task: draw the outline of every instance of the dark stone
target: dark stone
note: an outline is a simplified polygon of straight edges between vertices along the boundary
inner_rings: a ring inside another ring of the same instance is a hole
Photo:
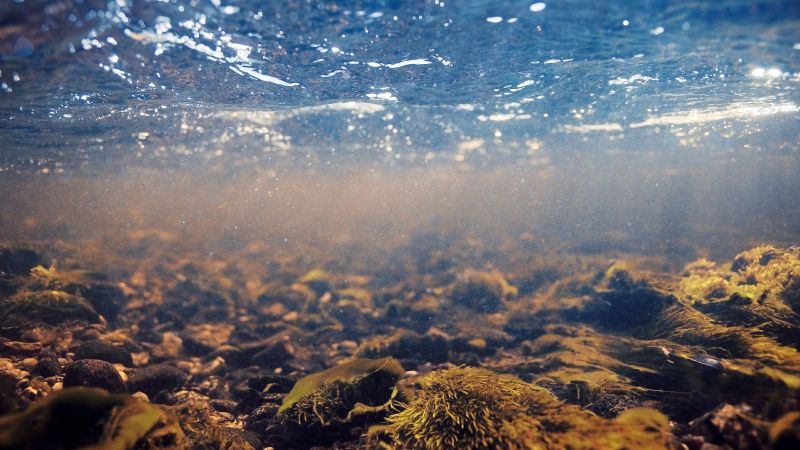
[[[227,362],[225,363],[233,367],[240,367],[249,363],[249,359],[252,355],[238,347],[226,344],[225,344],[215,349],[204,358],[204,360],[209,361],[221,356]]]
[[[20,275],[27,276],[32,268],[43,264],[43,259],[38,253],[30,249],[18,248],[0,248],[0,273],[15,275]]]
[[[275,368],[284,366],[286,363],[294,358],[295,350],[294,345],[287,339],[282,339],[270,343],[267,347],[253,355],[251,362],[262,367],[269,368]]]
[[[284,375],[276,374],[264,374],[266,375],[256,376],[248,379],[248,385],[250,389],[260,392],[263,392],[270,385],[269,393],[288,393],[297,381],[295,378]]]
[[[165,390],[163,390],[158,392],[155,396],[149,398],[152,403],[166,405],[175,405],[177,402],[175,395]]]
[[[140,342],[144,342],[154,344],[159,344],[162,342],[163,338],[162,334],[154,330],[150,329],[143,329],[136,334],[136,339],[140,341]]]
[[[74,337],[82,341],[97,340],[102,337],[102,332],[95,327],[86,327],[77,331]]]
[[[211,352],[215,347],[208,345],[202,341],[197,339],[191,335],[184,333],[182,338],[183,346],[187,353],[192,356],[204,356]]]
[[[454,352],[450,354],[450,359],[451,360],[447,361],[457,365],[462,365],[473,366],[475,367],[480,366],[481,359],[476,353],[470,352],[462,352],[460,353]],[[409,362],[420,362],[417,360],[410,360]],[[400,360],[406,365],[407,360]]]
[[[85,386],[102,388],[107,390],[112,393],[127,393],[128,391],[119,373],[113,365],[105,361],[94,359],[82,359],[69,364],[66,368],[63,383],[64,387],[79,386]]]
[[[46,378],[57,375],[61,373],[61,365],[57,358],[49,357],[43,357],[45,358],[40,358],[34,368],[32,369],[32,373]]]
[[[133,353],[139,353],[147,351],[139,342],[133,341],[127,341],[122,344],[121,348],[123,348],[126,352]]]
[[[83,343],[74,350],[76,360],[89,359],[97,359],[112,363],[119,363],[128,367],[133,366],[131,354],[123,348],[103,341],[95,340],[90,340]]]
[[[135,370],[129,377],[128,385],[132,392],[141,391],[152,397],[164,390],[171,390],[182,385],[187,379],[187,374],[180,369],[172,365],[166,364],[156,364]]]
[[[121,288],[111,283],[99,283],[90,285],[82,290],[83,297],[87,299],[96,310],[107,319],[114,320],[125,303],[124,293]]]
[[[450,356],[450,342],[443,336],[439,334],[430,334],[422,335],[412,332],[400,332],[385,340],[377,342],[361,351],[359,356],[370,358],[377,358],[391,356],[406,362],[412,362],[416,365],[423,362],[440,363],[447,361]]]
[[[233,400],[219,399],[213,399],[209,401],[209,405],[216,410],[221,412],[234,413],[237,407],[237,403]]]
[[[266,403],[253,410],[245,420],[245,429],[259,432],[263,432],[264,429],[269,429],[268,425],[272,423],[276,416],[280,405],[273,403]]]
[[[193,280],[187,280],[177,284],[174,288],[165,293],[164,310],[173,311],[177,317],[170,319],[176,322],[180,321],[193,322],[225,322],[229,319],[228,315],[229,301],[222,293],[204,288]],[[167,322],[166,317],[162,317],[160,322]]]

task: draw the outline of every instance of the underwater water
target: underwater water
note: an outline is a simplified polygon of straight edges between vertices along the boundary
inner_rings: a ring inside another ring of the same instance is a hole
[[[0,0],[0,449],[171,448],[624,449],[791,449],[800,443],[800,2],[775,0],[661,1],[486,1]]]

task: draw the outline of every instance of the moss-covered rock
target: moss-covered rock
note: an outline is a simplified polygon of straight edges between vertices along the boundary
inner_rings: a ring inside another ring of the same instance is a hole
[[[499,271],[486,272],[467,270],[458,276],[456,280],[448,289],[450,299],[454,304],[466,307],[481,312],[488,313],[495,312],[503,308],[504,303],[517,295],[517,289],[508,282]]]
[[[349,428],[377,422],[385,415],[396,393],[395,384],[404,372],[402,366],[392,358],[357,359],[300,379],[286,396],[277,412],[277,418],[287,434],[297,440],[311,444],[331,442],[339,437],[345,436]]]
[[[42,323],[54,325],[70,321],[79,320],[90,322],[99,322],[99,316],[97,312],[88,301],[81,297],[57,290],[46,290],[42,291],[22,291],[8,298],[0,298],[0,325],[7,326],[18,326],[29,323]]]
[[[717,267],[715,263],[702,260],[687,265],[679,285],[681,290],[698,310],[727,325],[758,327],[761,331],[783,343],[792,344],[800,340],[800,248],[779,249],[771,246],[761,246],[739,253],[727,269]]]
[[[510,449],[579,449],[668,448],[671,444],[668,434],[668,422],[666,417],[654,410],[643,408],[631,409],[615,420],[606,420],[572,406],[562,404],[544,389],[524,382],[510,375],[499,375],[485,369],[473,368],[456,368],[430,373],[421,380],[422,387],[413,400],[401,411],[386,418],[390,425],[379,431],[389,437],[387,445],[393,448],[412,449],[483,449],[487,448]]]

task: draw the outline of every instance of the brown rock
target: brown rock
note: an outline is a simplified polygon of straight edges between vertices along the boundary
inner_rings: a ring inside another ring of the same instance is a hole
[[[187,379],[187,374],[183,371],[173,365],[164,363],[165,364],[155,364],[150,366],[137,369],[129,376],[128,383],[132,391],[142,391],[152,398],[161,391],[168,391],[182,385]]]
[[[85,359],[97,359],[112,363],[122,364],[129,367],[132,366],[132,360],[131,353],[127,351],[123,348],[104,341],[96,340],[90,340],[83,343],[74,350],[76,360]]]
[[[92,359],[82,359],[74,362],[66,367],[63,383],[64,387],[79,386],[86,386],[102,388],[107,390],[112,393],[128,393],[127,388],[116,368],[111,364],[102,360]]]

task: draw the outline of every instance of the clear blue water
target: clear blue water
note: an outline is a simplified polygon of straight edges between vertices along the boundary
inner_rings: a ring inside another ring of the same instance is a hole
[[[360,1],[109,0],[3,0],[0,9],[0,134],[0,170],[62,171],[98,167],[186,163],[265,164],[287,159],[315,165],[336,164],[346,158],[383,164],[427,164],[433,161],[480,164],[534,159],[549,162],[573,151],[590,155],[602,150],[677,152],[739,151],[742,147],[797,154],[800,104],[800,3],[793,1],[576,1]]]

